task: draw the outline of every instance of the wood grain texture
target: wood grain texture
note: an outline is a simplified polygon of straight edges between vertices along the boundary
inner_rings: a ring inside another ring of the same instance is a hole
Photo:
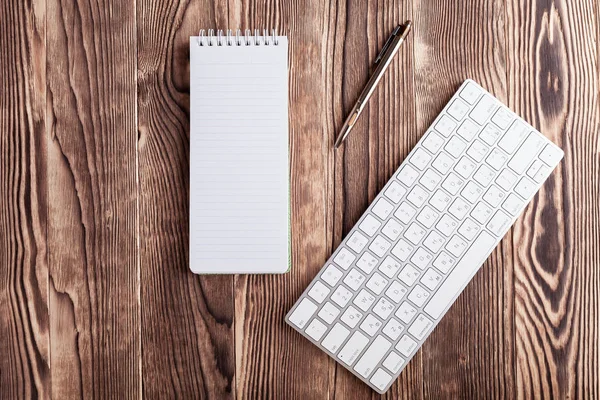
[[[527,5],[513,0],[506,9],[509,25],[519,28],[507,32],[508,53],[516,56],[508,58],[509,105],[565,150],[565,159],[543,187],[516,225],[514,239],[515,281],[516,373],[519,398],[598,398],[600,394],[599,370],[600,316],[599,304],[600,294],[600,222],[599,133],[597,43],[592,39],[597,32],[594,1],[568,2],[531,1]]]
[[[49,323],[47,298],[48,280],[46,231],[47,225],[47,194],[46,165],[47,149],[44,124],[45,110],[46,62],[45,39],[45,1],[24,2],[17,0],[1,2],[0,7],[0,74],[3,80],[0,89],[0,398],[47,398],[50,393],[49,344]]]
[[[255,0],[4,0],[0,9],[0,176],[0,398],[173,398],[232,399],[493,398],[600,399],[600,177],[600,2],[592,0],[469,0],[462,2],[411,0],[275,0],[266,2]],[[381,397],[283,323],[284,316],[465,78],[474,78],[566,151],[564,160],[388,393]],[[292,271],[281,276],[195,276],[188,270],[189,209],[189,37],[202,29],[275,28],[289,36],[289,73],[292,246]],[[415,28],[383,79],[348,141],[337,151],[332,150],[333,139],[371,72],[373,59],[396,24],[412,18]]]
[[[422,349],[425,398],[515,398],[513,302],[513,264],[510,256],[512,247],[509,233],[486,262],[440,323]],[[466,78],[472,78],[502,101],[506,99],[506,84],[505,9],[503,1],[488,0],[459,2],[453,7],[446,7],[443,1],[415,1],[415,76],[418,131],[422,134]]]
[[[49,200],[48,233],[50,283],[49,291],[52,392],[53,398],[104,398],[118,394],[122,398],[137,398],[140,394],[140,337],[137,223],[136,151],[136,54],[134,1],[105,2],[97,1],[48,0],[47,5],[47,45],[48,59],[47,70],[48,194]]]
[[[233,397],[234,393],[234,301],[232,276],[214,276],[198,277],[190,272],[188,264],[189,221],[189,36],[197,35],[200,28],[223,28],[227,26],[227,5],[223,3],[178,1],[174,2],[143,0],[137,2],[138,18],[137,32],[138,52],[138,131],[139,167],[141,327],[142,352],[141,369],[144,396],[150,398],[204,398],[219,399]]]

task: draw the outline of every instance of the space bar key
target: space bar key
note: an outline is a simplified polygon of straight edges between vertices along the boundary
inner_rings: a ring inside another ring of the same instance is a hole
[[[437,320],[447,308],[452,304],[463,288],[478,270],[486,259],[490,251],[496,244],[498,240],[486,232],[484,230],[470,247],[456,266],[430,300],[424,310],[428,314]]]

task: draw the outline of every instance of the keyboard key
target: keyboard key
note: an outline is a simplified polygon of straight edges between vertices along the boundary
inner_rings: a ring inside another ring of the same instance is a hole
[[[480,129],[480,127],[473,123],[471,120],[467,119],[461,124],[457,131],[458,135],[459,135],[466,140],[470,142],[476,135],[477,133]]]
[[[474,239],[480,231],[481,225],[469,218],[467,218],[461,225],[457,232],[470,241]]]
[[[433,325],[433,322],[422,314],[420,314],[415,320],[411,326],[409,327],[408,332],[416,338],[416,339],[421,340],[425,337]]]
[[[436,228],[439,232],[446,236],[448,236],[457,228],[458,224],[456,220],[455,220],[451,217],[447,215],[443,215],[438,223],[437,222]]]
[[[446,154],[442,152],[438,154],[438,155],[433,162],[432,165],[437,171],[443,174],[446,174],[450,169],[454,161],[451,157]]]
[[[473,178],[476,182],[485,187],[487,187],[493,180],[496,174],[494,170],[485,165],[482,165],[473,176]]]
[[[387,323],[383,329],[382,332],[392,340],[395,341],[400,337],[400,335],[404,329],[404,327],[399,321],[394,318],[391,318]]]
[[[402,365],[404,365],[405,360],[402,358],[396,353],[392,351],[383,362],[383,366],[389,371],[393,374],[395,374],[399,372]]]
[[[363,311],[367,311],[371,306],[375,300],[375,296],[374,298],[369,292],[364,289],[362,289],[354,300],[354,304]]]
[[[458,192],[460,188],[464,183],[464,180],[457,175],[452,172],[447,176],[447,177],[442,184],[442,187],[452,195],[456,195]]]
[[[363,314],[355,308],[354,307],[350,305],[342,315],[340,318],[341,321],[351,328],[355,328],[362,318]]]
[[[467,178],[476,170],[477,164],[467,156],[463,156],[459,161],[455,167],[454,170],[462,177],[466,179]]]
[[[442,275],[441,275],[432,268],[429,268],[425,273],[421,279],[420,282],[429,289],[433,290],[441,283],[442,279]]]
[[[515,187],[514,191],[518,194],[524,199],[529,199],[537,190],[537,186],[529,178],[523,177]]]
[[[510,190],[517,180],[517,176],[514,173],[507,169],[504,169],[499,175],[495,182],[503,189],[507,191]]]
[[[543,151],[540,153],[539,158],[550,167],[554,167],[563,157],[563,152],[553,144],[547,144]]]
[[[402,202],[394,214],[395,218],[396,217],[402,222],[407,225],[410,220],[411,220],[416,213],[416,209],[406,202]]]
[[[390,219],[382,229],[382,233],[387,237],[392,240],[396,240],[399,236],[403,229],[403,227],[398,221],[393,218],[390,218]]]
[[[432,260],[433,258],[431,254],[430,254],[422,248],[418,248],[417,250],[411,258],[411,262],[418,268],[422,270],[424,270],[429,264]]]
[[[489,95],[483,95],[473,110],[471,111],[470,116],[474,121],[480,125],[483,125],[490,117],[494,113],[498,106],[498,102],[490,97]]]
[[[420,175],[418,171],[409,165],[405,164],[397,175],[397,179],[401,182],[408,187],[412,186],[413,183],[417,180]]]
[[[451,198],[447,193],[442,190],[438,189],[434,194],[429,201],[429,205],[430,204],[437,210],[441,212],[445,209],[450,202]]]
[[[377,235],[369,247],[370,250],[378,256],[381,257],[388,251],[391,246],[391,243],[384,239],[382,235]]]
[[[400,306],[397,311],[396,310],[395,316],[405,323],[408,323],[413,319],[417,312],[416,308],[414,307],[409,303],[405,301]]]
[[[347,286],[354,290],[357,290],[362,284],[365,280],[366,279],[364,275],[359,272],[356,268],[354,268],[350,270],[350,272],[346,276],[343,281]]]
[[[457,235],[454,235],[449,241],[445,248],[449,253],[456,257],[458,257],[465,251],[468,246],[466,241],[461,238]]]
[[[321,279],[331,286],[334,287],[342,276],[343,274],[340,270],[330,263],[324,270],[322,274],[321,275]]]
[[[349,336],[350,332],[349,330],[339,323],[336,323],[329,333],[321,343],[321,345],[332,353],[335,354],[347,337]]]
[[[381,225],[381,222],[372,216],[371,215],[367,215],[359,225],[359,229],[364,233],[372,237],[377,231]]]
[[[526,136],[530,131],[529,127],[524,123],[518,120],[516,120],[510,127],[498,143],[498,146],[509,154],[511,154],[518,148],[520,143]]]
[[[375,368],[383,358],[392,345],[387,339],[380,335],[376,337],[367,350],[356,364],[354,370],[360,375],[365,378],[369,377]]]
[[[441,249],[442,246],[445,240],[446,239],[442,236],[436,231],[432,231],[428,235],[423,242],[423,245],[433,253],[437,253],[439,249]]]
[[[535,182],[541,183],[545,181],[552,170],[548,167],[546,165],[542,165],[539,169],[533,177],[532,177]]]
[[[493,207],[498,207],[505,197],[505,192],[501,190],[501,189],[494,185],[492,185],[486,192],[483,197],[484,202],[485,201]]]
[[[298,328],[303,329],[304,327],[318,308],[316,304],[306,298],[304,298],[298,305],[294,311],[289,317],[289,321],[298,327]]]
[[[381,275],[376,272],[373,275],[369,280],[366,285],[367,288],[377,295],[380,295],[387,285],[389,281]],[[381,271],[381,266],[379,268]]]
[[[465,186],[461,193],[461,196],[465,199],[471,203],[475,203],[479,198],[483,192],[483,189],[479,186],[471,181],[469,181]]]
[[[538,153],[544,144],[543,138],[533,131],[527,138],[508,163],[508,167],[518,174],[523,174],[531,162]]]
[[[483,160],[489,149],[487,146],[478,140],[475,140],[472,145],[471,145],[467,151],[467,155],[468,155],[475,160],[475,161],[480,162]]]
[[[543,162],[536,158],[527,170],[526,174],[531,178],[535,176],[542,166],[545,166]]]
[[[438,185],[442,178],[436,173],[432,170],[431,169],[427,169],[419,181],[420,184],[430,191],[431,191]]]
[[[459,96],[469,104],[471,105],[475,104],[475,103],[481,94],[481,90],[474,83],[470,82],[468,82],[460,92]]]
[[[339,314],[340,310],[331,303],[330,302],[326,302],[320,311],[319,310],[318,316],[322,319],[328,324],[331,324]]]
[[[326,299],[330,292],[330,289],[322,283],[320,281],[316,281],[310,290],[309,289],[308,296],[309,296],[318,303],[320,304]]]
[[[413,285],[416,281],[419,275],[419,271],[410,265],[406,265],[402,270],[399,275],[400,280],[409,287]]]
[[[397,244],[396,245],[392,250],[392,254],[397,257],[400,261],[406,261],[413,250],[413,247],[407,242],[402,239],[399,239]]]
[[[384,298],[380,298],[380,299],[374,307],[373,312],[382,319],[386,320],[395,308],[393,304],[389,301]]]
[[[364,332],[369,336],[374,336],[378,331],[381,327],[382,325],[381,321],[372,315],[368,314],[366,317],[363,321],[360,326],[360,329]]]
[[[432,297],[424,309],[425,312],[434,319],[439,319],[446,308],[451,305],[464,286],[479,269],[489,254],[490,250],[496,245],[496,239],[492,236],[485,232],[482,232],[479,237],[475,240],[456,266]]]
[[[346,243],[346,245],[357,253],[360,253],[364,248],[368,242],[368,239],[357,231],[355,231],[349,238]]]
[[[498,149],[493,149],[490,153],[488,157],[486,159],[486,163],[496,170],[497,171],[501,169],[508,159],[508,157],[505,153]]]
[[[428,192],[427,192],[419,186],[415,186],[410,192],[407,196],[407,200],[415,206],[418,207],[422,206],[426,200],[428,196]]]
[[[356,360],[360,354],[368,344],[369,340],[367,337],[358,331],[356,331],[350,338],[344,346],[338,355],[338,359],[347,365],[351,366]]]
[[[393,301],[397,303],[399,303],[406,294],[407,293],[407,289],[399,283],[397,281],[393,281],[389,288],[387,289],[385,294]]]
[[[501,106],[492,118],[492,122],[493,122],[499,127],[504,130],[509,127],[514,119],[514,115],[506,108]]]
[[[430,293],[425,289],[419,285],[416,285],[414,289],[409,294],[408,298],[412,303],[418,307],[424,306],[423,305],[428,299],[430,295]]]
[[[370,274],[373,270],[377,264],[379,260],[367,251],[360,257],[356,264],[357,267],[367,274]]]
[[[466,103],[459,99],[453,100],[449,108],[447,109],[447,113],[454,118],[459,121],[463,119],[470,110],[469,106]]]
[[[462,153],[466,147],[466,143],[457,137],[452,137],[448,142],[444,148],[444,150],[454,158],[458,158]]]
[[[497,211],[488,224],[487,227],[494,235],[499,236],[503,236],[511,225],[511,218],[507,216],[503,211]]]
[[[451,270],[455,263],[455,259],[446,253],[445,252],[441,252],[436,259],[433,264],[433,266],[443,273],[447,273]]]
[[[394,209],[394,206],[383,198],[380,198],[372,208],[372,212],[378,217],[383,220],[387,219],[387,218]]]
[[[445,140],[437,134],[431,130],[423,140],[422,143],[423,147],[428,150],[432,153],[435,154],[442,146],[445,142]]]
[[[471,206],[471,205],[466,202],[466,201],[459,197],[452,203],[453,204],[449,207],[448,212],[458,219],[463,219],[467,214]]]
[[[342,285],[341,285],[336,288],[336,289],[332,295],[331,300],[341,307],[345,307],[353,296],[353,292],[348,289]]]
[[[407,191],[406,189],[396,182],[392,181],[388,188],[384,191],[385,196],[393,202],[398,203],[406,193]]]
[[[443,115],[435,125],[434,128],[436,131],[446,137],[451,136],[449,135],[453,132],[457,125],[457,123],[453,121],[449,116]]]
[[[418,169],[420,170],[424,170],[431,160],[431,156],[426,152],[420,148],[417,148],[409,158],[409,162]]]
[[[417,217],[416,220],[427,228],[431,228],[439,216],[439,214],[430,207],[428,206],[424,206],[422,210]]]
[[[502,208],[509,212],[512,216],[517,216],[521,210],[524,204],[524,202],[517,196],[511,193],[507,198],[502,205]]]
[[[327,330],[327,326],[315,318],[309,325],[306,330],[306,333],[312,338],[316,341],[319,341],[323,335]]]
[[[417,348],[417,343],[407,335],[404,335],[396,345],[395,348],[397,350],[402,354],[407,357],[411,355],[413,351]]]
[[[383,391],[390,383],[392,379],[392,377],[386,372],[383,369],[379,368],[373,375],[370,380],[370,384],[371,383],[381,391]]]
[[[491,216],[493,212],[493,211],[489,206],[482,202],[479,202],[474,208],[472,212],[471,211],[471,216],[478,222],[481,224],[485,224],[485,223]]]
[[[426,230],[419,225],[415,223],[412,223],[406,230],[403,236],[410,242],[415,245],[419,243],[426,233]]]
[[[379,267],[378,269],[388,277],[393,278],[396,274],[400,267],[401,266],[399,262],[398,262],[390,256],[387,256],[383,261]]]
[[[494,144],[499,137],[500,137],[501,133],[498,129],[491,124],[487,124],[479,135],[479,138],[485,143],[490,146]]]
[[[342,269],[347,270],[348,268],[356,258],[356,256],[354,255],[348,250],[344,248],[341,248],[338,253],[333,259],[334,263],[341,267]]]

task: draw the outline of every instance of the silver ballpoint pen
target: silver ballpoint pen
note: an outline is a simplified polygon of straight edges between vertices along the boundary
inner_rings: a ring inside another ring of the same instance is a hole
[[[347,137],[374,91],[376,87],[393,58],[400,48],[411,29],[412,24],[410,20],[401,25],[398,25],[394,30],[391,36],[389,37],[375,61],[376,68],[369,79],[358,100],[345,122],[335,142],[336,149]]]

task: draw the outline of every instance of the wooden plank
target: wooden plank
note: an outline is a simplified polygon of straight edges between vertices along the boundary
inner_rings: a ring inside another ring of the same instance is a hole
[[[227,4],[209,1],[187,2],[164,2],[142,0],[137,2],[139,121],[139,173],[142,359],[143,395],[150,398],[232,398],[234,393],[233,276],[196,276],[190,272],[188,262],[189,218],[189,36],[198,34],[199,29],[227,28]]]
[[[16,1],[3,1],[0,7],[0,75],[3,79],[0,93],[0,355],[0,398],[47,398],[50,394],[48,311],[47,289],[48,283],[46,230],[47,226],[47,149],[44,123],[45,113],[46,60],[45,41],[45,0],[26,2]]]
[[[596,1],[521,2],[510,1],[507,12],[508,89],[510,105],[565,151],[565,158],[517,223],[514,236],[515,246],[515,305],[517,398],[599,398],[600,390],[598,372],[600,368],[600,311],[598,307],[600,296],[600,215],[598,207],[600,196],[599,120],[597,44],[592,38],[597,34]]]
[[[509,233],[443,319],[422,348],[425,398],[469,398],[514,397],[513,286],[512,242]],[[465,79],[472,78],[501,100],[506,100],[505,77],[505,44],[504,31],[505,11],[504,2],[496,0],[466,1],[453,4],[451,8],[443,1],[416,1],[414,2],[415,24],[415,70],[418,131],[420,137]]]
[[[124,399],[140,397],[140,339],[136,181],[136,81],[135,2],[48,0],[47,53],[48,92],[47,105],[49,200],[48,233],[50,288],[50,316],[52,398],[105,398],[116,394]]]

